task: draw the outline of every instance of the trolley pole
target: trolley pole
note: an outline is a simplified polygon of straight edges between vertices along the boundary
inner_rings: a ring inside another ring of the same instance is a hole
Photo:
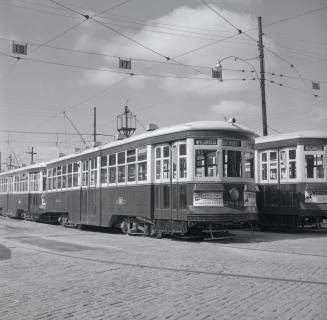
[[[259,48],[260,66],[260,76],[261,74],[260,80],[261,88],[262,108],[262,116],[263,132],[263,136],[267,136],[268,135],[267,124],[266,101],[265,92],[265,79],[264,58],[264,54],[262,36],[262,22],[261,17],[258,17],[258,24],[259,40],[258,44]]]

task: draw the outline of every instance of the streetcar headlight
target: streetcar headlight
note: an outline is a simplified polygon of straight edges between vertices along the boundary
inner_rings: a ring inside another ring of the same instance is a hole
[[[238,200],[240,196],[240,192],[234,187],[229,190],[230,197],[232,201],[236,201]]]

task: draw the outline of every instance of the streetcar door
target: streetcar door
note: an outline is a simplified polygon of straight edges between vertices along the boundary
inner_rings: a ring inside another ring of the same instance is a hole
[[[178,212],[179,210],[178,205],[179,201],[178,200],[179,198],[178,191],[178,146],[175,142],[171,147],[171,172],[170,187],[171,197],[170,195],[171,201],[171,219],[174,220],[178,220]]]
[[[80,201],[81,205],[81,223],[83,224],[98,225],[99,221],[99,214],[100,192],[97,187],[98,183],[98,169],[97,157],[87,160],[82,161],[82,180],[81,197]]]
[[[88,224],[88,209],[87,211],[88,205],[88,198],[89,178],[89,160],[83,160],[82,163],[82,174],[80,196],[80,209],[81,215],[80,220],[81,224]]]

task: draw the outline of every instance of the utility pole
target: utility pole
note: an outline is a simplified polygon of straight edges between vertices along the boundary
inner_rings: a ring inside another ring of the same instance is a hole
[[[265,79],[264,58],[264,54],[262,36],[262,22],[261,17],[258,17],[258,26],[259,40],[258,44],[259,48],[260,66],[260,76],[261,74],[260,80],[261,88],[262,108],[262,114],[263,132],[263,136],[267,136],[268,135],[267,124],[266,101],[265,92]]]
[[[31,147],[31,151],[24,152],[31,155],[31,160],[30,164],[34,164],[34,155],[38,154],[35,152],[34,153],[34,149],[35,148]]]
[[[96,140],[97,142],[96,138],[96,134],[97,136],[96,131],[96,107],[94,107],[94,131],[93,138],[94,146],[96,146]]]
[[[9,157],[9,164],[7,164],[7,169],[10,170],[11,170],[13,166],[12,161],[12,154],[10,154]]]

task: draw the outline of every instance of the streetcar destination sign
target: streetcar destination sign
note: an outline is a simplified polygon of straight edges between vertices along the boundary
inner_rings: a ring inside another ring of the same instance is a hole
[[[320,145],[316,146],[310,145],[305,145],[304,148],[305,151],[324,151],[324,146],[318,146]]]
[[[26,43],[24,44],[13,42],[13,53],[16,54],[20,54],[27,55],[27,45]]]
[[[217,139],[195,139],[195,145],[217,145]]]

